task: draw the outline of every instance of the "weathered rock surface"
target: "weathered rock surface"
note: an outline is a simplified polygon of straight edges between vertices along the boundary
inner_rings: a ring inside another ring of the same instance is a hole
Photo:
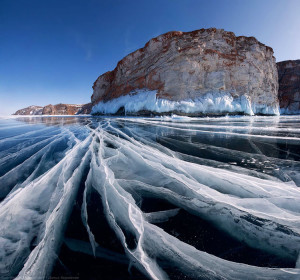
[[[278,75],[273,50],[258,41],[253,37],[235,36],[234,32],[227,32],[221,29],[210,28],[187,32],[170,32],[152,39],[142,48],[128,55],[120,61],[115,69],[100,76],[93,85],[93,94],[91,98],[93,105],[101,103],[100,107],[95,106],[93,112],[105,112],[102,105],[106,103],[110,106],[108,101],[115,100],[123,96],[135,94],[140,91],[156,91],[156,98],[177,102],[202,98],[209,94],[225,95],[230,97],[229,102],[239,102],[239,98],[243,97],[251,108],[244,109],[248,106],[226,106],[218,111],[240,111],[244,113],[265,114],[278,114]],[[209,113],[214,113],[206,105],[197,111],[205,110]],[[210,98],[210,102],[214,102],[215,98]],[[157,106],[152,104],[151,109]],[[217,110],[214,106],[213,111]]]
[[[300,114],[300,60],[287,60],[289,61],[284,61],[277,63],[278,68],[279,82],[279,91],[278,93],[281,113],[286,114]]]
[[[13,114],[16,115],[71,115],[86,114],[90,114],[92,106],[92,105],[93,104],[89,103],[87,104],[83,104],[79,105],[73,104],[60,104],[52,105],[50,104],[44,107],[38,106],[30,106],[26,108],[19,110]]]

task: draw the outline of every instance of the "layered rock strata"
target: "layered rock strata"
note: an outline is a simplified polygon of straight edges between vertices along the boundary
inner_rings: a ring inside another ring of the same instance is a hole
[[[284,61],[277,63],[278,68],[279,82],[279,90],[278,94],[280,106],[281,114],[300,114],[300,60],[287,60],[289,61]]]
[[[71,115],[86,114],[90,114],[92,106],[92,105],[93,104],[89,103],[87,104],[83,104],[79,105],[73,104],[59,104],[53,105],[49,104],[49,105],[43,107],[39,106],[30,106],[26,108],[22,109],[19,110],[14,113],[14,115]]]
[[[221,29],[210,28],[187,32],[169,32],[152,39],[142,48],[130,54],[121,60],[113,71],[106,72],[95,81],[92,94],[93,113],[117,113],[123,111],[128,114],[149,111],[160,113],[173,112],[191,114],[241,113],[250,114],[278,114],[278,77],[275,59],[271,48],[261,43],[253,37],[237,36],[231,32],[227,32]]]

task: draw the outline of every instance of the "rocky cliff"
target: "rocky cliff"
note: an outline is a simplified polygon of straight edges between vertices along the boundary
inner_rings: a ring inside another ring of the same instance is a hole
[[[51,104],[44,107],[38,106],[30,106],[26,108],[22,109],[19,110],[14,113],[14,115],[71,115],[86,114],[90,114],[92,106],[92,105],[93,104],[90,103],[86,104],[79,105],[73,104],[61,104],[51,105]]]
[[[113,71],[106,72],[97,79],[93,86],[93,94],[91,98],[93,105],[93,113],[117,113],[123,111],[128,114],[148,111],[161,113],[166,112],[171,112],[191,114],[229,113],[264,114],[278,114],[278,75],[273,50],[258,41],[253,37],[236,36],[231,32],[227,32],[221,29],[210,28],[187,32],[170,32],[152,39],[142,48],[130,54],[121,60]]]
[[[284,61],[277,63],[278,68],[279,82],[279,90],[278,94],[280,106],[281,114],[300,114],[300,60],[287,60],[289,61]]]
[[[19,110],[14,113],[14,115],[41,115],[43,110],[43,107],[39,106],[32,105],[32,106],[27,107]]]

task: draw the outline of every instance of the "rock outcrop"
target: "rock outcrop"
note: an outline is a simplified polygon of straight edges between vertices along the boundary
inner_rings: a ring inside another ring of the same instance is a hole
[[[76,114],[78,115],[83,114],[90,114],[92,109],[92,103],[89,103],[85,104],[81,105],[81,106],[77,112]]]
[[[27,107],[19,110],[14,113],[14,115],[42,115],[43,107],[39,106],[32,105],[32,106]]]
[[[278,94],[280,106],[281,114],[300,114],[300,60],[287,60],[289,61],[284,61],[277,63],[278,68],[279,82],[279,90]]]
[[[14,113],[14,115],[71,115],[86,114],[90,114],[92,106],[92,105],[93,104],[89,103],[87,104],[83,104],[79,105],[73,104],[59,104],[53,105],[49,104],[49,105],[43,107],[39,106],[30,106],[26,108],[19,110]]]
[[[232,32],[227,32],[221,29],[210,28],[187,32],[169,32],[152,39],[142,48],[128,55],[120,61],[115,69],[100,76],[93,85],[93,94],[91,98],[93,106],[93,113],[116,113],[123,110],[128,114],[139,111],[171,112],[193,114],[226,113],[230,112],[252,114],[278,114],[278,77],[275,59],[271,48],[261,43],[253,37],[237,36]],[[133,98],[137,94],[137,99]]]

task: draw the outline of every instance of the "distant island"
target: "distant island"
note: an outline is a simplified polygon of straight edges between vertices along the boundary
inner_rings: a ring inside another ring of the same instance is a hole
[[[86,114],[90,114],[92,108],[92,104],[90,103],[86,103],[88,104],[75,105],[77,104],[60,104],[52,105],[50,104],[44,107],[40,106],[31,105],[31,106],[21,109],[15,112],[14,115],[75,115]]]
[[[276,62],[272,48],[261,43],[253,37],[237,36],[232,32],[227,32],[222,29],[210,28],[187,32],[169,32],[152,39],[142,48],[135,51],[119,61],[116,68],[98,77],[93,86],[93,94],[91,98],[91,103],[82,105],[59,104],[42,107],[38,106],[31,106],[17,111],[14,115],[73,115],[77,114],[124,115],[150,115],[174,114],[194,116],[235,114],[260,115],[300,114],[300,60]]]

